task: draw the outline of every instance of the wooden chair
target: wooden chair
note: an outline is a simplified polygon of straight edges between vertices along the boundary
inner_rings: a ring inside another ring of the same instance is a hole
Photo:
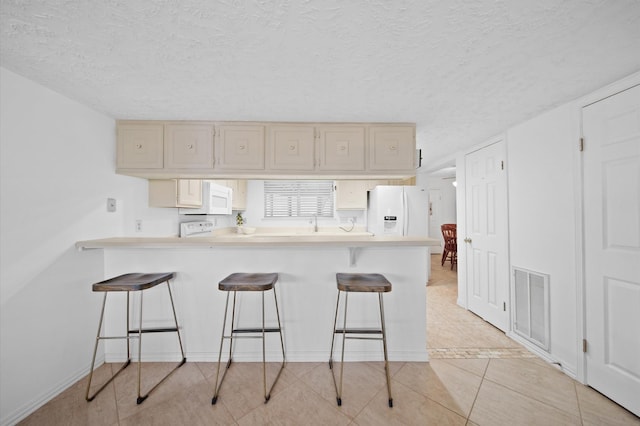
[[[448,258],[449,258],[451,262],[451,269],[453,269],[454,264],[457,264],[457,224],[444,224],[440,226],[444,240],[444,247],[441,262],[442,267]]]

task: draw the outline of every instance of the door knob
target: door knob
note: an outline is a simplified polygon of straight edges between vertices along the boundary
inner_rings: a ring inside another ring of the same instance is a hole
[[[466,238],[465,237],[464,242],[469,243],[473,242],[472,241],[472,239],[470,238]]]

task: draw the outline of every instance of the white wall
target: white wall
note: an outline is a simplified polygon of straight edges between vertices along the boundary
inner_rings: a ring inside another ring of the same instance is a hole
[[[99,295],[91,293],[90,284],[104,278],[103,251],[75,251],[74,242],[81,240],[132,234],[135,218],[144,219],[149,233],[174,229],[177,213],[146,208],[147,187],[146,180],[115,175],[115,124],[114,120],[0,67],[0,192],[1,196],[0,225],[0,299],[1,305],[0,334],[0,424],[9,424],[21,418],[88,372],[99,312]],[[117,213],[106,213],[107,197],[117,198]]]
[[[510,259],[512,267],[519,267],[550,275],[550,296],[551,354],[570,374],[575,374],[578,347],[576,302],[577,284],[575,275],[576,237],[575,227],[574,192],[580,190],[574,187],[574,159],[578,139],[576,134],[577,124],[574,104],[567,104],[512,128],[507,131],[510,243]]]

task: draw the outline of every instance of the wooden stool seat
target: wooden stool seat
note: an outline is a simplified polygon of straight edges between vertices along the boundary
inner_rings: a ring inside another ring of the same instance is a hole
[[[91,289],[95,292],[114,291],[136,291],[148,289],[165,282],[175,277],[175,272],[168,272],[166,273],[131,273],[125,274],[106,280],[93,284]]]
[[[234,346],[234,339],[243,338],[257,338],[262,340],[262,373],[264,397],[265,404],[270,400],[271,392],[275,386],[285,366],[285,350],[275,285],[279,277],[278,273],[232,273],[217,284],[219,289],[227,292],[223,320],[223,324],[220,345],[212,404],[216,404],[227,372],[231,365]],[[261,325],[247,328],[237,328],[237,321],[238,311],[236,302],[237,292],[261,292]],[[268,390],[267,386],[265,336],[268,333],[279,333],[282,354],[282,365]],[[273,290],[275,311],[277,320],[277,327],[265,327],[265,292],[269,290]],[[228,361],[221,378],[220,374],[223,348],[225,340],[229,341]],[[227,335],[227,322],[230,293],[233,293],[233,300],[231,312],[231,326]]]
[[[379,274],[344,273],[337,273],[336,276],[338,289],[347,292],[390,292],[392,289],[392,285],[383,275]]]
[[[175,272],[164,272],[160,273],[132,273],[124,274],[93,284],[91,289],[95,292],[104,292],[101,311],[87,388],[85,399],[91,401],[114,380],[117,375],[131,364],[131,353],[130,342],[133,338],[138,340],[137,369],[137,396],[136,403],[141,404],[165,379],[186,362],[186,358],[182,342],[170,284],[170,280],[175,277]],[[142,336],[146,333],[163,333],[166,332],[173,332],[177,334],[178,342],[182,356],[181,362],[143,396],[141,392],[141,368]],[[97,352],[99,342],[105,339],[124,339],[127,343],[127,361],[111,377],[107,382],[91,395],[90,393]],[[144,291],[163,283],[166,283],[175,327],[149,328],[143,328],[142,308]],[[109,292],[126,292],[126,335],[114,336],[102,336],[102,329],[107,298]],[[130,292],[139,292],[139,318],[138,327],[130,328]]]
[[[278,279],[278,273],[233,273],[222,280],[219,284],[219,290],[226,291],[266,291],[272,289]]]

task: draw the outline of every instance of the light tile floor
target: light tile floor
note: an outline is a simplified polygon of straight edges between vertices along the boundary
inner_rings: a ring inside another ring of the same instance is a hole
[[[640,419],[591,389],[576,382],[552,366],[528,353],[497,330],[455,305],[455,274],[434,261],[432,278],[428,287],[429,350],[432,356],[430,363],[391,362],[392,388],[395,407],[388,408],[383,364],[368,362],[346,364],[342,407],[336,405],[332,380],[327,363],[288,363],[267,405],[262,400],[261,364],[253,363],[236,364],[230,369],[217,404],[211,405],[215,363],[188,363],[179,369],[140,406],[135,403],[136,365],[130,366],[91,403],[84,401],[86,378],[79,381],[23,421],[22,425],[233,425],[402,425],[640,425]],[[143,366],[143,387],[149,387],[175,364],[146,362]],[[107,363],[96,370],[96,377],[104,382],[117,367]],[[269,378],[274,376],[279,366],[269,363]]]

